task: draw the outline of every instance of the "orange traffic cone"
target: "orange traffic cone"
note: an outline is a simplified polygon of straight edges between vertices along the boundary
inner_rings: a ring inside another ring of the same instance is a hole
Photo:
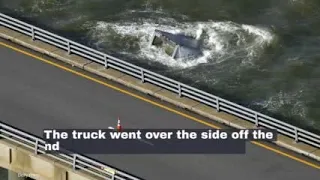
[[[121,131],[122,129],[120,122],[120,119],[118,117],[117,126],[117,131]]]

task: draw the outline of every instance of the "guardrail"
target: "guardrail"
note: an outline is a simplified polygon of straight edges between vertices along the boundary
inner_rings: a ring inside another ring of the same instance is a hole
[[[137,78],[141,79],[142,82],[147,82],[158,86],[173,92],[177,93],[180,97],[184,96],[212,107],[219,111],[225,112],[251,122],[258,126],[277,130],[277,132],[295,139],[295,141],[299,141],[320,148],[320,135],[313,133],[263,114],[216,96],[195,88],[174,80],[150,71],[109,55],[85,46],[70,40],[21,21],[0,13],[0,23],[1,25],[19,32],[31,37],[34,40],[39,40],[55,46],[65,50],[70,54],[75,54],[86,58],[105,66],[105,68],[112,68]]]
[[[74,170],[79,170],[84,171],[89,174],[108,180],[142,180],[138,178],[103,164],[91,159],[78,154],[75,154],[67,150],[62,150],[62,153],[48,154],[45,153],[45,141],[32,135],[28,134],[17,129],[9,126],[0,122],[0,139],[4,138],[5,139],[23,146],[31,150],[36,154],[42,154],[50,157],[67,164],[72,166]]]

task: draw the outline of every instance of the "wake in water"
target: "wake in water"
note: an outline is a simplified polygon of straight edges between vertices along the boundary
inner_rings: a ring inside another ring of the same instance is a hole
[[[134,57],[147,59],[159,62],[170,67],[183,68],[192,67],[204,63],[218,63],[227,60],[231,57],[237,56],[243,60],[243,63],[249,63],[263,53],[265,47],[272,43],[274,36],[268,29],[249,25],[242,25],[230,22],[201,22],[179,23],[172,19],[161,19],[159,23],[155,23],[154,20],[147,19],[141,20],[140,18],[140,22],[121,22],[123,23],[98,22],[92,26],[89,34],[91,39],[93,39],[98,47],[110,48],[121,41],[123,54],[129,54]],[[162,50],[149,45],[155,28],[173,33],[181,33],[201,39],[203,42],[203,56],[196,59],[173,59]]]

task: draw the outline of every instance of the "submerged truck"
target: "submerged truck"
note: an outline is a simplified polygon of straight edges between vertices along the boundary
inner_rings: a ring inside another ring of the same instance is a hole
[[[175,59],[181,58],[185,59],[186,58],[195,58],[203,55],[200,46],[200,41],[192,37],[182,34],[175,34],[159,30],[156,29],[153,36],[151,40],[151,45],[160,48],[164,49],[165,52],[170,56]]]

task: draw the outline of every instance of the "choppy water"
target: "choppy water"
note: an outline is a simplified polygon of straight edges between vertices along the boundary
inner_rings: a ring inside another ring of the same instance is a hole
[[[106,52],[118,55],[133,63],[147,67],[162,74],[167,75],[221,96],[280,118],[285,121],[311,128],[320,130],[320,0],[266,0],[262,1],[250,0],[119,0],[1,0],[1,12],[9,13],[37,23],[51,30],[59,32],[71,38]],[[204,42],[204,56],[196,59],[188,60],[173,60],[162,51],[149,47],[149,41],[155,28],[173,32],[179,31],[202,38]]]

